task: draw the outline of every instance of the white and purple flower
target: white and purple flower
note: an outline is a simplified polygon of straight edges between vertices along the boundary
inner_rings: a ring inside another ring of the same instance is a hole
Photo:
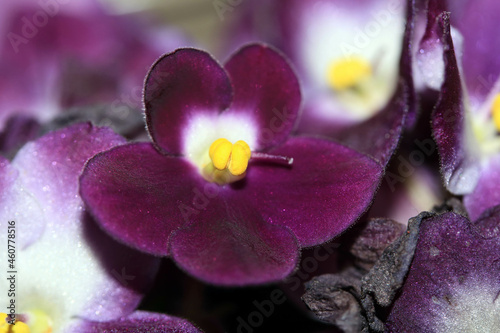
[[[2,159],[0,163],[1,194],[0,199],[0,226],[6,231],[8,226],[13,226],[15,238],[2,237],[0,244],[5,250],[9,239],[14,258],[2,249],[2,261],[13,265],[10,270],[15,271],[13,280],[2,279],[0,286],[3,301],[9,294],[14,301],[14,309],[18,322],[15,327],[23,332],[94,332],[84,327],[114,327],[129,327],[134,332],[144,332],[138,326],[137,321],[165,322],[170,323],[173,319],[163,315],[133,312],[154,279],[160,260],[135,251],[116,242],[100,230],[84,209],[82,200],[78,194],[78,178],[86,161],[96,153],[125,143],[124,139],[106,128],[96,128],[89,124],[81,124],[50,133],[33,142],[28,143],[21,149],[12,162]],[[0,331],[11,332],[7,323],[0,325]],[[187,324],[178,322],[179,327]],[[20,330],[27,325],[27,330]]]

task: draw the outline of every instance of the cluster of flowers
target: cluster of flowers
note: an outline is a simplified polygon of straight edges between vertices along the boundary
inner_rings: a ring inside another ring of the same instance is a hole
[[[323,244],[350,232],[353,267],[311,280],[303,299],[320,318],[348,332],[493,332],[500,329],[500,184],[500,39],[494,37],[499,25],[500,2],[493,0],[442,1],[438,0],[302,0],[242,2],[233,15],[242,15],[226,45],[239,45],[223,66],[208,53],[198,49],[171,28],[153,28],[130,17],[106,15],[95,1],[13,1],[2,3],[0,81],[0,229],[1,263],[8,263],[6,225],[15,220],[18,278],[15,294],[17,324],[0,323],[0,332],[201,332],[196,326],[181,318],[136,309],[156,277],[161,257],[171,258],[182,270],[205,283],[228,287],[256,285],[282,281],[297,271],[302,250]],[[418,172],[402,175],[401,156],[410,141],[428,153],[439,152],[439,167],[425,163],[422,153],[410,155],[411,169],[419,168],[431,175],[409,182]],[[404,204],[410,205],[408,229],[391,220]],[[448,192],[439,198],[443,205],[433,208],[428,199],[441,183]],[[410,201],[415,187],[424,188],[424,208]],[[0,300],[9,293],[9,280],[0,279]]]

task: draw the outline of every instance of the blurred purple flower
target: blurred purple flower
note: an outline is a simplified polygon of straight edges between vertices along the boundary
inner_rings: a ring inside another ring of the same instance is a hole
[[[410,43],[413,33],[413,10],[411,1],[399,0],[368,0],[358,1],[336,0],[288,0],[267,2],[259,6],[249,5],[242,24],[244,32],[241,38],[247,40],[251,36],[263,39],[281,48],[297,66],[299,75],[304,85],[304,109],[298,127],[300,133],[331,137],[355,149],[371,155],[385,165],[397,145],[406,114],[407,125],[411,126],[414,122]],[[406,27],[405,19],[410,23]]]
[[[69,2],[49,1],[6,1],[2,6],[2,20],[0,30],[6,37],[0,47],[2,77],[0,81],[0,128],[10,116],[21,113],[32,116],[39,121],[46,121],[67,107],[106,103],[118,113],[134,109],[140,110],[143,80],[151,63],[165,52],[187,44],[178,34],[170,28],[157,28],[140,21],[138,17],[114,16],[106,14],[96,1],[73,1]]]
[[[186,271],[207,282],[223,285],[257,284],[282,279],[296,268],[300,248],[312,246],[328,241],[352,225],[370,204],[384,168],[368,157],[334,142],[306,137],[290,137],[299,110],[300,92],[295,74],[281,55],[267,46],[257,44],[245,47],[231,57],[223,68],[205,52],[192,49],[182,49],[164,56],[154,64],[146,80],[145,99],[147,125],[154,144],[145,143],[125,145],[95,156],[88,164],[81,178],[81,194],[93,215],[104,229],[117,239],[140,250],[157,255],[170,256]],[[235,165],[246,166],[238,172],[234,171]]]
[[[5,231],[9,227],[14,230],[15,239],[1,236],[0,245],[6,250],[8,239],[12,240],[10,248],[15,247],[15,259],[11,261],[9,271],[15,271],[15,312],[19,314],[18,319],[26,324],[34,331],[68,332],[70,327],[81,325],[90,325],[94,322],[115,321],[122,317],[131,321],[131,327],[135,327],[134,318],[140,314],[130,316],[153,280],[158,268],[159,260],[133,250],[114,241],[97,227],[83,209],[83,203],[78,193],[78,178],[87,160],[98,152],[123,144],[125,140],[108,129],[94,127],[89,124],[80,124],[62,130],[53,132],[25,145],[11,163],[1,157],[0,164],[0,227]],[[0,290],[5,301],[11,280],[1,279]],[[8,263],[7,251],[3,250],[0,255],[3,262]]]

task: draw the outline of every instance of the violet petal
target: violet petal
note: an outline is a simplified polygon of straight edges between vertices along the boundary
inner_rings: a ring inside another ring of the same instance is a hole
[[[171,157],[162,155],[149,143],[140,143],[122,146],[95,156],[89,163],[82,174],[80,184],[81,196],[100,225],[115,238],[140,250],[157,255],[168,255],[168,239],[172,231],[189,221],[185,216],[189,210],[188,205],[197,204],[197,193],[195,189],[211,185],[203,179],[189,162],[182,158]]]
[[[499,264],[500,240],[498,236],[486,239],[477,232],[485,233],[485,228],[498,227],[500,220],[499,215],[489,216],[489,223],[473,226],[465,217],[452,213],[445,214],[424,220],[420,229],[420,234],[413,262],[401,294],[395,303],[387,320],[389,332],[452,332],[463,331],[492,332],[498,330],[498,298],[500,266]]]
[[[152,138],[156,145],[165,152],[176,154],[182,153],[183,145],[183,130],[193,114],[198,113],[215,116],[228,107],[231,101],[232,88],[226,73],[222,67],[206,52],[194,49],[179,49],[172,53],[164,55],[153,64],[145,82],[144,99],[147,125]]]
[[[294,127],[298,115],[301,98],[299,83],[290,65],[281,53],[265,45],[253,44],[243,48],[231,57],[225,66],[234,89],[234,97],[230,112],[236,114],[243,113],[250,114],[257,119],[260,131],[256,149],[261,150],[279,144],[287,138]]]
[[[81,321],[75,324],[71,328],[71,332],[76,333],[90,333],[94,332],[109,333],[162,333],[166,332],[179,333],[201,333],[202,331],[197,328],[188,321],[184,319],[163,314],[143,311],[136,311],[128,316],[114,320],[105,322],[101,322]]]
[[[229,198],[224,199],[216,198],[205,209],[192,217],[193,223],[186,227],[175,232],[171,240],[172,255],[175,261],[184,269],[195,276],[205,281],[219,285],[243,285],[264,283],[281,280],[290,274],[296,267],[299,257],[297,240],[290,231],[285,228],[269,224],[261,217],[254,207],[249,206],[243,201],[239,202]]]
[[[463,194],[470,193],[474,188],[479,177],[479,168],[475,154],[477,144],[470,130],[466,127],[470,125],[466,116],[465,101],[461,83],[461,79],[450,32],[449,14],[444,13],[439,17],[440,27],[442,31],[442,42],[444,46],[445,78],[441,91],[441,95],[433,113],[432,125],[435,141],[437,142],[441,163],[441,170],[447,190],[455,194]]]
[[[406,115],[408,111],[408,102],[409,86],[401,80],[395,94],[386,107],[371,118],[363,122],[357,124],[337,133],[334,138],[350,147],[373,157],[385,166],[388,162],[398,145],[404,125]]]
[[[242,191],[234,192],[234,196],[240,196],[240,201],[252,203],[269,222],[290,227],[297,237],[302,247],[320,244],[336,236],[353,224],[369,205],[378,186],[383,167],[368,157],[346,147],[330,141],[310,138],[291,138],[283,145],[270,151],[271,154],[294,158],[292,166],[281,166],[270,163],[251,162]]]

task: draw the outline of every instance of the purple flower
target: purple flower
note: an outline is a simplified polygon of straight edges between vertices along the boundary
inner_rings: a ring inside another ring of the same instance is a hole
[[[140,250],[157,255],[170,256],[186,271],[207,282],[223,285],[257,284],[282,279],[295,269],[299,255],[299,248],[316,245],[328,241],[349,227],[370,204],[382,173],[382,166],[366,156],[332,141],[303,137],[290,137],[299,110],[300,90],[295,74],[280,54],[265,45],[249,45],[233,55],[223,68],[205,52],[193,49],[181,49],[162,57],[155,63],[146,79],[145,100],[147,125],[154,144],[144,143],[125,145],[97,155],[88,164],[81,178],[81,196],[101,226],[115,238]]]
[[[330,0],[289,0],[272,2],[274,7],[266,3],[257,9],[249,9],[255,16],[254,30],[261,28],[261,21],[267,19],[260,8],[266,6],[276,9],[267,24],[274,28],[257,32],[257,36],[282,48],[297,66],[300,77],[304,83],[304,110],[299,123],[298,132],[331,137],[356,149],[371,155],[384,164],[388,161],[398,142],[405,115],[413,101],[413,88],[411,77],[411,56],[409,48],[413,25],[404,26],[406,18],[411,24],[413,12],[410,4],[407,9],[404,1],[366,0],[362,1]],[[414,116],[412,109],[406,123],[413,124]]]
[[[56,1],[9,1],[2,3],[2,20],[0,29],[5,37],[0,46],[2,76],[0,83],[2,94],[0,98],[0,129],[4,124],[10,115],[21,113],[32,116],[36,119],[44,122],[51,119],[61,111],[70,107],[104,103],[110,105],[113,111],[120,114],[141,108],[141,96],[143,79],[150,64],[166,50],[172,50],[186,43],[176,32],[168,28],[158,29],[140,22],[132,17],[107,15],[95,1],[71,1],[71,3],[60,3]]]
[[[500,140],[498,134],[500,130],[500,87],[499,83],[500,65],[497,55],[500,50],[500,42],[493,37],[499,26],[495,14],[500,8],[496,1],[462,1],[460,5],[455,4],[456,10],[450,14],[444,13],[440,15],[431,11],[430,17],[437,17],[433,34],[438,37],[435,41],[440,44],[443,50],[444,68],[444,76],[439,100],[434,111],[432,124],[441,159],[441,171],[444,177],[445,185],[453,194],[465,195],[464,203],[472,219],[477,219],[483,211],[500,203],[500,193],[497,180],[500,169]],[[450,18],[452,24],[456,24],[459,33],[450,28]]]
[[[114,241],[100,229],[83,209],[83,203],[78,193],[78,178],[87,160],[98,152],[123,144],[125,140],[108,129],[94,127],[89,124],[81,124],[50,133],[24,146],[11,163],[2,158],[0,162],[0,228],[6,232],[0,240],[2,262],[9,263],[9,279],[1,278],[0,285],[2,300],[10,303],[10,298],[15,301],[13,312],[18,314],[19,326],[27,325],[33,332],[89,332],[93,330],[77,330],[78,327],[131,327],[138,333],[137,322],[143,321],[175,323],[180,327],[186,327],[186,323],[168,317],[155,314],[132,313],[153,280],[158,268],[159,260],[126,247]],[[8,329],[0,324],[0,330]]]
[[[451,212],[425,219],[421,224],[416,251],[409,273],[400,295],[395,302],[386,323],[389,332],[496,332],[500,326],[499,315],[500,263],[499,259],[500,247],[499,225],[500,221],[500,206],[484,212],[480,218],[472,222],[463,216]]]

